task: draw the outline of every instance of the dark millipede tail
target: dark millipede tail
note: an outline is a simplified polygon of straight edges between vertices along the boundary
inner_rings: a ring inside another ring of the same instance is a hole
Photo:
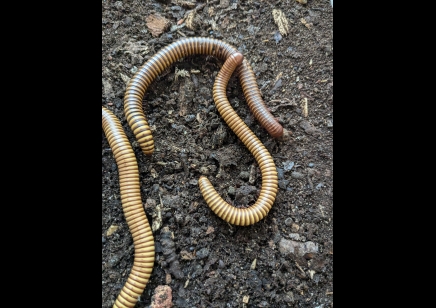
[[[259,90],[254,73],[250,65],[247,60],[244,60],[241,65],[237,68],[237,72],[242,86],[243,92],[249,106],[255,117],[260,123],[268,132],[272,137],[277,138],[281,137],[283,134],[283,128],[281,125],[269,111],[266,106],[261,96],[260,90]]]
[[[154,149],[154,144],[152,135],[142,107],[142,102],[145,92],[151,83],[167,68],[173,63],[180,59],[189,55],[201,54],[214,56],[224,61],[237,52],[234,47],[222,41],[203,37],[195,37],[191,38],[183,38],[163,48],[143,65],[130,80],[125,93],[124,100],[124,109],[127,120],[144,154],[149,155],[153,153]],[[283,128],[275,119],[268,110],[263,101],[260,94],[253,71],[247,60],[243,60],[237,71],[248,104],[255,117],[271,136],[278,138],[283,134]]]
[[[265,217],[274,203],[278,188],[278,180],[276,167],[272,158],[268,151],[256,136],[238,116],[231,106],[226,96],[226,87],[231,76],[236,67],[242,63],[244,57],[239,53],[235,53],[226,60],[222,68],[217,75],[213,88],[213,97],[217,108],[224,120],[254,156],[260,168],[262,176],[262,186],[260,194],[255,204],[247,208],[235,208],[222,199],[213,187],[209,180],[202,175],[199,180],[199,184],[201,192],[208,206],[222,219],[232,224],[244,226],[254,224]]]
[[[120,122],[112,112],[104,107],[102,107],[102,126],[116,160],[118,167],[121,196],[122,205],[126,220],[133,238],[135,252],[134,259],[134,263],[129,276],[113,307],[119,308],[124,307],[133,307],[136,305],[138,298],[143,292],[151,274],[154,265],[155,253],[155,248],[153,235],[142,205],[138,167],[135,155],[129,142],[123,130]]]

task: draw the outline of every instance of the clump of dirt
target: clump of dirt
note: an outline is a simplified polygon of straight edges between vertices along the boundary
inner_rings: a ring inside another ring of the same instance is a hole
[[[139,166],[142,198],[151,224],[158,204],[162,221],[154,234],[156,245],[156,260],[152,276],[136,307],[149,307],[155,289],[159,284],[171,287],[173,307],[333,307],[333,8],[328,0],[309,0],[305,5],[295,0],[279,1],[262,1],[218,0],[206,1],[156,0],[110,1],[102,1],[102,103],[119,118],[136,154]],[[197,181],[201,174],[207,176],[222,197],[231,204],[241,207],[253,204],[261,185],[261,174],[254,158],[221,118],[215,107],[212,97],[213,82],[222,63],[213,57],[191,56],[176,63],[164,72],[147,91],[144,100],[144,109],[153,133],[156,150],[150,158],[141,152],[123,113],[123,98],[127,81],[148,59],[163,47],[186,35],[217,38],[235,46],[252,65],[265,103],[286,129],[292,132],[290,139],[281,141],[271,138],[254,118],[246,103],[237,77],[233,76],[228,85],[228,98],[237,113],[265,145],[273,157],[278,169],[280,189],[273,207],[265,219],[249,227],[231,226],[216,216],[207,206],[200,193]],[[102,135],[102,307],[111,307],[126,280],[133,263],[134,247],[123,213],[120,195],[117,166],[106,138]],[[164,17],[171,25],[165,24],[162,33],[155,37],[147,26],[151,15]],[[280,32],[273,15],[273,10],[280,10],[287,22],[286,35]],[[186,19],[190,14],[192,20],[187,28]]]

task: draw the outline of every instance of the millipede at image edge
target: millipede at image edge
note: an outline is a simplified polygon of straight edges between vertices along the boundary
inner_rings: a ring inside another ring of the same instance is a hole
[[[160,74],[178,60],[189,55],[201,54],[214,56],[225,61],[213,84],[213,99],[222,118],[253,155],[260,168],[262,180],[260,193],[255,203],[247,208],[237,208],[227,203],[217,192],[205,176],[199,177],[199,188],[208,206],[222,219],[231,224],[243,226],[254,224],[266,216],[274,203],[278,189],[278,179],[276,166],[269,152],[262,143],[235,112],[227,99],[226,88],[234,70],[238,76],[249,107],[255,117],[273,138],[279,138],[288,133],[277,121],[264,104],[252,69],[249,63],[234,47],[216,39],[202,38],[183,38],[165,47],[148,60],[134,75],[128,83],[124,98],[124,110],[127,121],[133,132],[143,153],[150,156],[154,150],[154,141],[143,110],[143,98],[148,87]],[[130,276],[113,307],[133,307],[144,289],[153,268],[154,254],[154,242],[151,230],[141,202],[138,167],[135,156],[118,120],[112,113],[103,107],[103,127],[119,167],[121,196],[125,215],[134,240],[135,252],[135,262]]]

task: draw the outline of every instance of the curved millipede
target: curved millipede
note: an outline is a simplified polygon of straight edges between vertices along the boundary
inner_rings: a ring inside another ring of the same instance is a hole
[[[155,78],[173,63],[180,59],[189,55],[201,54],[214,56],[224,61],[228,59],[232,54],[239,52],[234,47],[222,41],[214,39],[198,37],[181,39],[163,48],[143,65],[130,80],[125,93],[124,100],[124,109],[126,118],[144,154],[149,155],[153,153],[154,149],[154,143],[150,129],[142,108],[142,101],[145,93],[148,87]],[[238,75],[248,104],[255,117],[260,123],[269,133],[272,137],[277,138],[283,136],[283,128],[268,110],[263,101],[258,88],[254,73],[248,61],[244,59],[236,70]]]
[[[104,107],[102,107],[102,126],[116,160],[118,168],[120,187],[122,205],[126,220],[133,238],[135,251],[133,267],[123,288],[120,292],[113,307],[134,307],[139,297],[143,292],[151,274],[154,265],[155,253],[155,247],[153,235],[143,207],[140,192],[140,182],[137,161],[131,146],[122,128],[120,122],[112,112]]]
[[[278,179],[276,167],[272,158],[268,151],[256,136],[239,117],[230,105],[226,95],[226,87],[231,76],[236,67],[242,63],[244,57],[239,53],[235,53],[228,58],[219,72],[216,78],[213,88],[213,97],[217,108],[224,120],[254,156],[260,168],[262,176],[262,186],[260,194],[254,205],[247,208],[236,208],[230,205],[220,197],[208,179],[202,175],[199,180],[200,190],[208,206],[222,219],[232,224],[244,226],[251,225],[264,218],[272,207],[277,193]]]
[[[202,176],[199,180],[200,189],[207,204],[219,217],[232,224],[241,225],[250,225],[265,217],[274,202],[277,191],[278,181],[276,167],[270,154],[256,136],[238,116],[231,106],[226,97],[226,87],[235,68],[241,82],[242,88],[248,104],[255,117],[272,137],[281,137],[283,133],[283,128],[269,112],[262,99],[251,66],[233,46],[215,39],[205,38],[185,38],[177,41],[165,47],[146,62],[129,81],[124,98],[124,109],[127,120],[144,154],[148,155],[154,152],[154,142],[142,108],[142,101],[146,90],[155,78],[174,62],[188,55],[201,54],[211,55],[225,61],[224,65],[216,78],[213,90],[213,95],[217,108],[224,120],[250,151],[258,162],[262,175],[262,186],[260,195],[255,204],[248,208],[241,209],[231,206],[220,197],[207,178]]]

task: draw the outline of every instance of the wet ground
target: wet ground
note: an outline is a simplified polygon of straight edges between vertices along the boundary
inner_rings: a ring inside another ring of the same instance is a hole
[[[329,1],[309,1],[304,5],[294,0],[284,1],[137,1],[130,1],[102,1],[102,103],[120,119],[138,160],[144,206],[150,222],[156,219],[157,208],[161,208],[162,224],[154,233],[156,244],[156,262],[151,278],[136,307],[148,307],[155,288],[159,285],[171,286],[174,307],[333,307],[333,10]],[[144,108],[153,132],[156,150],[150,158],[140,151],[123,113],[123,97],[127,81],[143,63],[163,47],[186,35],[217,38],[235,46],[251,63],[265,102],[273,114],[292,135],[292,139],[281,141],[271,138],[253,117],[245,101],[238,78],[232,77],[228,89],[228,97],[235,110],[272,154],[279,172],[279,192],[273,207],[265,219],[249,227],[232,226],[220,219],[209,209],[201,196],[197,182],[201,174],[206,175],[223,198],[237,207],[252,205],[261,186],[260,172],[254,158],[221,118],[213,103],[212,90],[214,79],[222,63],[213,57],[191,56],[178,62],[160,76],[147,92],[144,99]],[[133,242],[125,221],[120,200],[117,166],[107,141],[102,132],[102,307],[111,307],[127,277],[133,262]],[[169,25],[159,34],[147,24],[147,17],[154,14],[167,18]],[[288,22],[287,35],[279,33],[280,24],[274,23],[273,10],[280,10]],[[170,253],[180,263],[167,262]],[[110,226],[117,226],[117,230],[107,237]],[[168,242],[174,242],[174,249],[168,252]],[[186,18],[193,10],[197,11],[190,21]]]

